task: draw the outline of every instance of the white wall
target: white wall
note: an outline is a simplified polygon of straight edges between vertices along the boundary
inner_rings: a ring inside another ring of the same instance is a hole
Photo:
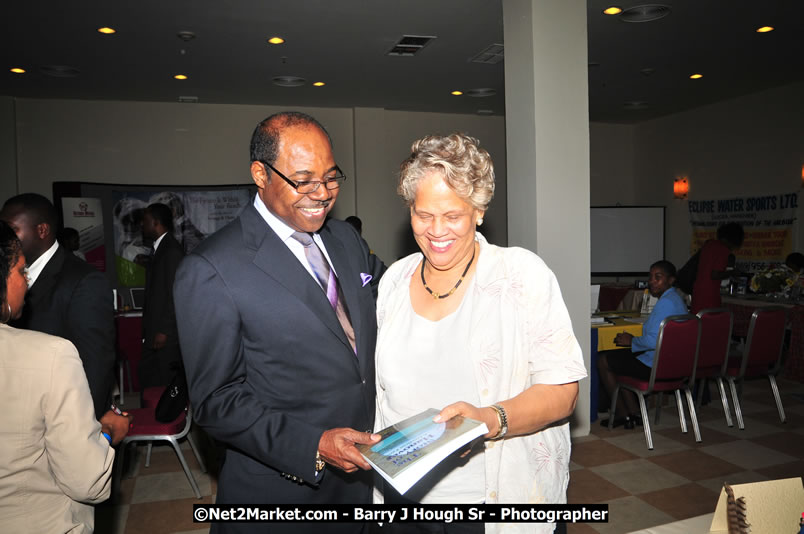
[[[683,112],[637,125],[635,131],[635,204],[667,205],[666,251],[668,259],[678,266],[683,265],[690,253],[690,231],[687,201],[675,201],[672,196],[673,179],[679,176],[690,176],[690,199],[709,199],[736,196],[802,191],[802,169],[804,155],[804,81],[794,84]],[[794,250],[804,250],[804,232],[799,231]],[[799,227],[804,210],[799,206]]]
[[[14,104],[14,99],[11,97],[0,96],[0,206],[9,197],[17,194],[16,145],[16,124]]]
[[[4,98],[0,100],[0,156],[5,156],[0,171],[18,178],[2,182],[3,199],[21,192],[36,192],[51,198],[53,181],[79,181],[116,184],[211,185],[252,183],[249,171],[249,140],[257,122],[286,107],[138,102],[23,99]],[[358,213],[364,223],[364,235],[376,253],[388,263],[413,250],[405,244],[410,232],[407,211],[395,193],[398,164],[409,154],[411,141],[431,133],[449,133],[459,130],[478,137],[495,159],[499,187],[483,228],[491,242],[506,245],[505,131],[503,118],[471,115],[403,112],[361,108],[296,108],[317,118],[328,130],[333,140],[336,160],[348,178],[341,190],[333,214],[339,218]],[[19,167],[13,171],[15,156]]]

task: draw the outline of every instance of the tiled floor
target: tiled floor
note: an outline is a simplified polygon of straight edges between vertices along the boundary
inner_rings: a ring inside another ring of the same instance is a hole
[[[623,533],[713,512],[723,483],[736,484],[775,479],[804,476],[804,448],[801,444],[804,433],[804,384],[785,380],[778,381],[788,422],[780,423],[767,379],[745,383],[742,405],[746,430],[726,427],[719,397],[698,412],[703,442],[696,443],[691,429],[686,435],[681,432],[674,401],[671,397],[662,409],[660,425],[652,425],[654,450],[648,451],[641,426],[633,430],[616,429],[610,432],[595,422],[590,435],[573,441],[568,499],[572,503],[608,503],[611,521],[606,524],[568,525],[568,533]]]
[[[654,451],[647,450],[641,426],[631,430],[616,429],[610,432],[595,422],[590,435],[573,441],[569,503],[609,503],[610,523],[569,525],[568,533],[622,533],[712,512],[724,481],[734,484],[772,479],[804,476],[804,448],[801,444],[804,433],[804,384],[781,380],[779,384],[788,421],[780,423],[767,381],[748,382],[745,387],[743,407],[746,430],[726,427],[719,399],[701,409],[699,414],[703,443],[695,443],[692,432],[681,434],[673,401],[662,409],[661,424],[653,425]],[[126,473],[119,492],[113,500],[97,507],[96,532],[103,534],[199,534],[208,532],[207,526],[192,523],[192,503],[213,503],[216,486],[214,478],[202,473],[186,442],[182,447],[204,497],[196,500],[173,450],[165,446],[155,446],[150,467],[144,468],[144,446],[129,449]]]

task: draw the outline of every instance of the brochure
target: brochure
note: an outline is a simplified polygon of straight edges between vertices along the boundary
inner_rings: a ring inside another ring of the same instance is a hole
[[[489,432],[485,423],[459,416],[442,423],[436,423],[432,420],[440,411],[435,409],[428,409],[421,413],[390,426],[378,433],[382,436],[381,441],[373,445],[357,444],[357,448],[375,470],[402,495],[446,457],[460,447]]]

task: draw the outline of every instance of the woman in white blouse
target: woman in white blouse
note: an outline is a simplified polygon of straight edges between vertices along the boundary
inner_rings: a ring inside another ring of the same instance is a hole
[[[538,256],[521,248],[503,248],[489,244],[477,230],[495,190],[492,159],[474,138],[458,133],[447,136],[429,136],[413,143],[411,156],[402,163],[398,191],[410,207],[412,232],[421,251],[395,262],[381,280],[378,304],[377,379],[377,430],[433,407],[442,410],[436,420],[444,421],[459,415],[485,422],[490,430],[483,443],[468,454],[454,454],[401,497],[387,485],[383,489],[385,502],[462,503],[566,503],[570,442],[567,418],[575,408],[579,380],[587,374],[555,276]],[[483,532],[483,524],[454,523],[446,525],[426,525],[438,532]],[[505,525],[505,531],[553,532],[554,524]],[[420,531],[425,525],[389,524],[392,531]],[[504,525],[489,523],[485,532],[495,532]]]

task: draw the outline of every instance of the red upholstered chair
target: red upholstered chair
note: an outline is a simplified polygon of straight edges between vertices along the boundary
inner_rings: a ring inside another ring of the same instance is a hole
[[[123,459],[126,447],[131,443],[141,441],[148,442],[145,465],[146,468],[150,466],[150,461],[153,441],[166,441],[170,443],[176,453],[196,497],[200,500],[201,496],[199,488],[192,474],[179,445],[179,441],[186,437],[202,471],[206,473],[206,468],[202,458],[189,432],[192,424],[192,412],[189,406],[173,421],[169,423],[160,423],[155,418],[155,409],[164,387],[146,388],[143,392],[142,400],[143,408],[128,410],[129,414],[133,415],[133,425],[128,434],[118,449],[118,481],[122,472]]]
[[[726,422],[729,427],[733,427],[724,381],[727,369],[733,322],[732,312],[725,308],[710,308],[699,311],[697,315],[701,321],[701,337],[696,368],[693,380],[698,379],[698,396],[695,404],[700,408],[704,385],[707,379],[715,379],[719,389]]]
[[[675,391],[680,424],[683,434],[688,431],[680,392],[683,390],[686,396],[696,440],[701,441],[700,433],[691,392],[688,386],[695,368],[700,337],[700,319],[693,315],[676,315],[667,317],[661,324],[651,372],[648,382],[627,376],[617,375],[617,386],[612,396],[609,420],[609,429],[613,428],[614,416],[618,394],[621,387],[634,392],[638,397],[647,447],[652,450],[653,444],[645,397],[652,393],[661,393],[665,391]]]
[[[733,357],[729,359],[726,373],[735,407],[735,412],[739,428],[744,430],[744,423],[737,391],[737,383],[741,383],[745,378],[768,377],[781,422],[785,423],[786,419],[775,377],[780,371],[782,367],[781,363],[786,323],[786,310],[779,306],[771,306],[756,309],[751,317],[745,348],[741,357]]]

